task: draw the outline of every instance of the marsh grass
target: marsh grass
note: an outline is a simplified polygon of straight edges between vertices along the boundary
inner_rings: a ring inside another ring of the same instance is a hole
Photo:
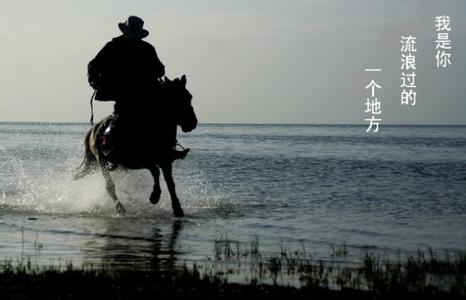
[[[314,287],[338,290],[346,289],[381,292],[394,291],[438,293],[443,292],[450,292],[466,296],[466,252],[445,252],[438,254],[431,249],[400,255],[395,259],[375,253],[367,253],[356,262],[344,262],[349,252],[346,243],[338,246],[332,246],[328,260],[314,259],[312,255],[306,251],[304,245],[299,249],[291,251],[281,243],[279,254],[266,255],[260,251],[259,242],[257,238],[249,243],[242,243],[222,238],[215,241],[214,254],[215,259],[206,263],[195,266],[198,273],[202,271],[205,276],[237,280],[243,278],[242,283],[259,283],[286,284],[298,287]]]
[[[0,262],[0,294],[13,295],[34,289],[60,288],[52,293],[67,293],[71,290],[75,294],[80,295],[83,291],[76,287],[76,282],[82,283],[99,295],[119,295],[124,294],[122,298],[137,295],[141,290],[169,295],[182,293],[200,296],[199,289],[208,294],[213,291],[222,295],[227,291],[234,293],[255,293],[258,287],[266,294],[272,291],[286,295],[300,293],[301,296],[311,292],[325,295],[337,293],[348,296],[348,292],[371,297],[375,295],[417,295],[420,299],[427,295],[436,295],[441,298],[445,297],[466,298],[466,252],[445,252],[438,254],[431,249],[406,254],[394,259],[375,253],[367,253],[356,262],[345,263],[344,259],[350,254],[345,244],[331,248],[328,260],[316,259],[302,245],[299,249],[291,250],[282,243],[278,252],[269,254],[261,252],[258,238],[246,243],[231,241],[226,237],[215,240],[213,257],[201,263],[179,265],[166,269],[141,270],[129,267],[97,266],[88,264],[78,267],[69,262],[51,263],[47,266],[39,266],[28,258],[11,259]],[[43,246],[36,237],[35,248],[39,253]],[[131,287],[126,292],[121,287]]]

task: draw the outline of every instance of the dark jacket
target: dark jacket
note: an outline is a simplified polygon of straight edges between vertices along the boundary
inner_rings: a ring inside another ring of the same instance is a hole
[[[94,99],[104,101],[113,100],[118,102],[128,98],[139,98],[143,95],[147,95],[148,91],[152,88],[157,78],[162,77],[165,73],[165,68],[157,56],[155,48],[150,44],[140,39],[129,39],[122,35],[109,41],[92,61],[88,64],[88,76],[89,82],[93,88],[98,90]]]

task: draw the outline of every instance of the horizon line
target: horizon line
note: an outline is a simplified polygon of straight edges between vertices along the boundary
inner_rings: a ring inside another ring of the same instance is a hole
[[[350,126],[367,126],[367,123],[306,123],[300,122],[298,123],[280,122],[260,123],[244,122],[202,122],[198,125],[305,125],[328,126],[339,126],[343,125]],[[52,121],[0,121],[0,124],[64,124],[62,125],[71,124],[87,124],[91,125],[89,121],[83,122],[74,122],[70,121],[66,122]],[[411,123],[384,123],[379,125],[382,127],[386,125],[389,126],[466,126],[466,123],[423,123],[419,124]]]

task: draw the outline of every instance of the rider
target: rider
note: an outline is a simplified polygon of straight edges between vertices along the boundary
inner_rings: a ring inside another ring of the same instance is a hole
[[[161,97],[160,79],[165,73],[165,68],[157,56],[155,48],[150,44],[142,39],[148,36],[149,32],[143,28],[144,21],[136,16],[129,16],[125,22],[117,24],[123,34],[109,41],[97,55],[88,65],[88,80],[91,86],[96,90],[95,99],[102,101],[115,101],[112,126],[107,128],[104,142],[114,144],[126,137],[130,136],[129,132],[138,132],[145,134],[142,130],[151,123],[143,124],[153,118],[153,108],[157,105],[156,101]],[[177,151],[174,147],[171,151],[171,159],[183,159],[189,150]],[[137,139],[143,139],[143,136],[136,136]]]

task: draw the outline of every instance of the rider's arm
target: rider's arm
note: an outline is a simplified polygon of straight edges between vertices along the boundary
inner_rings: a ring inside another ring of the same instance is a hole
[[[98,53],[95,58],[90,61],[88,65],[88,80],[91,86],[96,89],[100,82],[101,81],[102,73],[105,68],[106,63],[109,51],[110,53],[111,51],[111,47],[110,43],[107,43]]]
[[[156,51],[154,47],[151,47],[151,53],[150,57],[151,69],[153,73],[156,78],[160,78],[165,75],[165,68],[161,61],[159,59],[157,55]]]

